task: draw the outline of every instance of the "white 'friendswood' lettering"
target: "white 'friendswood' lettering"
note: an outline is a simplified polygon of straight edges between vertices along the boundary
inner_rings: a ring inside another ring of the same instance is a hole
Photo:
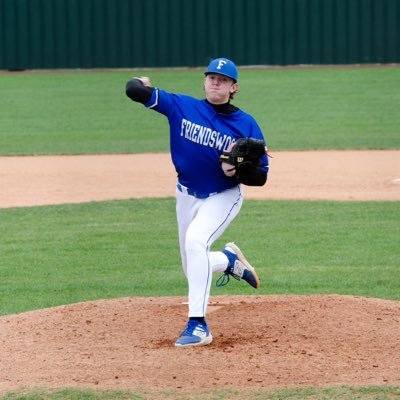
[[[197,124],[185,119],[182,119],[180,136],[195,143],[206,146],[215,148],[221,151],[225,151],[234,140],[232,137],[221,133],[217,131],[212,130],[208,127]]]

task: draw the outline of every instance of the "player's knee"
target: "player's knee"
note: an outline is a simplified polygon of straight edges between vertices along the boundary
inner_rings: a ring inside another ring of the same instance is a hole
[[[202,252],[206,251],[207,247],[207,243],[205,239],[204,241],[200,236],[192,234],[188,231],[186,236],[185,247],[186,252]]]

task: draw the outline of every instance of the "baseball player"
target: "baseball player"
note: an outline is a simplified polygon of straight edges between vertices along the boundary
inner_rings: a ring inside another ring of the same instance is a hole
[[[258,289],[260,281],[255,269],[250,265],[237,245],[229,242],[222,251],[210,251],[213,242],[218,239],[238,214],[243,203],[243,185],[263,186],[266,182],[268,170],[268,159],[263,135],[260,128],[253,117],[231,104],[231,100],[238,91],[238,69],[230,59],[218,58],[210,62],[205,73],[204,83],[205,99],[197,99],[183,94],[174,94],[152,86],[148,77],[133,78],[126,85],[126,94],[130,99],[167,116],[170,128],[170,148],[172,160],[177,173],[176,206],[180,248],[183,270],[188,282],[188,324],[174,344],[178,347],[205,345],[212,343],[212,336],[205,319],[213,273],[217,272],[224,273],[217,282],[217,286],[225,285],[231,276],[238,280],[242,279],[253,287]],[[235,145],[241,140],[248,140],[258,144],[257,162],[247,161],[245,155],[248,149],[239,158],[234,155]]]

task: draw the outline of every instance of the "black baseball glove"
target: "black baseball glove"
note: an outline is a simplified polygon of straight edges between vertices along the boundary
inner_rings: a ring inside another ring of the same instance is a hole
[[[223,152],[220,157],[220,162],[232,165],[232,170],[235,170],[234,178],[244,184],[252,186],[261,186],[265,184],[266,180],[266,173],[259,168],[261,165],[261,157],[266,154],[265,141],[251,138],[239,138],[234,144],[231,150]]]
[[[265,143],[263,140],[259,140],[251,138],[240,138],[235,142],[231,151],[227,152],[223,152],[220,157],[220,162],[225,162],[237,168],[243,163],[250,163],[256,166],[260,166],[260,159],[265,153]]]

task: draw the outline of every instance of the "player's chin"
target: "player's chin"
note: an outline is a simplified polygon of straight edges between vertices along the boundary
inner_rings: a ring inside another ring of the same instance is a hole
[[[207,99],[210,103],[215,104],[222,104],[226,103],[229,99],[225,94],[217,91],[211,91],[207,93]]]

